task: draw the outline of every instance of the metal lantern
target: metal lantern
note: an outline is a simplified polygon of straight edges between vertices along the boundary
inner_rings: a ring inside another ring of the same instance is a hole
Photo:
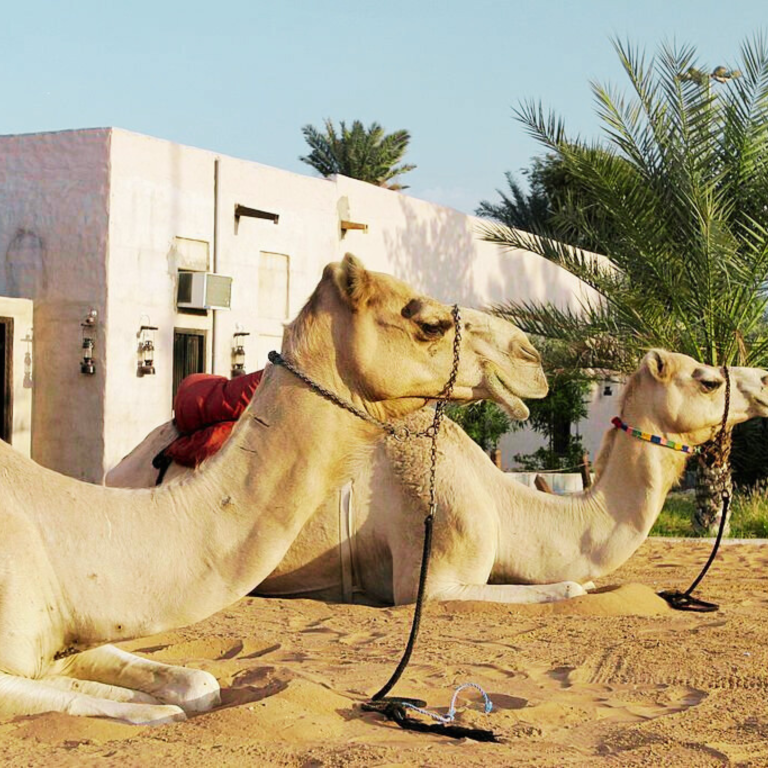
[[[33,384],[32,373],[32,359],[33,329],[30,328],[25,337],[21,340],[25,345],[24,362],[23,373],[24,371],[23,384],[23,388],[28,389],[32,388]]]
[[[80,367],[81,373],[88,375],[95,375],[94,347],[94,342],[96,330],[96,325],[98,314],[97,310],[92,308],[81,323],[82,343],[82,357]]]
[[[250,335],[247,331],[238,330],[233,334],[231,355],[232,359],[232,367],[231,372],[232,378],[245,374],[245,358],[246,356],[244,344],[244,338]]]
[[[155,337],[158,327],[146,324],[147,325],[141,325],[138,336],[139,340],[138,349],[138,376],[150,375],[154,375],[156,371],[154,363],[155,343]]]

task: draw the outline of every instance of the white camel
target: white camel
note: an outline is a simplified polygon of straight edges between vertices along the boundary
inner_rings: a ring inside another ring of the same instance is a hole
[[[579,585],[598,579],[622,565],[646,539],[670,489],[684,469],[687,454],[645,442],[612,428],[606,435],[597,462],[598,480],[586,493],[563,497],[531,490],[497,469],[483,452],[457,425],[446,421],[441,437],[437,481],[438,508],[427,596],[432,599],[481,600],[514,603],[544,602],[585,594]],[[429,455],[429,441],[398,442],[390,439],[377,444],[372,464],[358,467],[350,497],[334,493],[306,524],[276,569],[258,586],[258,594],[277,596],[312,596],[333,600],[350,600],[353,587],[368,599],[393,605],[415,600],[422,543]],[[711,438],[721,422],[724,404],[723,372],[679,354],[654,349],[627,383],[620,407],[620,418],[635,428],[696,447]],[[730,427],[755,416],[768,416],[768,372],[759,369],[731,368]],[[173,433],[167,424],[149,436],[114,473],[123,483],[130,478],[150,484],[156,476],[150,460]],[[408,417],[413,428],[428,424],[429,415],[421,412]],[[175,473],[192,471],[177,466]]]
[[[209,673],[156,663],[124,652],[109,643],[189,625],[234,602],[271,574],[316,508],[366,460],[380,433],[378,428],[324,400],[283,367],[269,367],[256,396],[223,451],[209,462],[204,473],[151,490],[122,490],[86,484],[42,468],[0,442],[0,716],[56,711],[110,717],[134,723],[168,722],[217,705],[219,685]],[[452,369],[454,330],[451,309],[382,274],[369,272],[349,255],[339,264],[329,265],[311,299],[285,333],[283,354],[316,380],[382,421],[404,416],[441,391]],[[475,311],[463,310],[461,356],[453,398],[459,401],[491,396],[519,416],[526,410],[518,397],[543,396],[547,386],[538,355],[520,330]]]

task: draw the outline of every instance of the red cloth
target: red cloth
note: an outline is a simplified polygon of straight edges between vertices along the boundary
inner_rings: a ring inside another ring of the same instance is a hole
[[[207,374],[193,374],[187,377],[181,382],[174,401],[175,423],[181,433],[189,434],[201,428],[226,421],[236,421],[248,405],[263,375],[263,370],[230,379],[224,377]]]
[[[218,452],[227,440],[236,422],[231,420],[203,428],[190,434],[179,437],[164,450],[164,455],[170,460],[187,467],[197,467],[206,459]]]
[[[247,407],[262,378],[263,370],[231,379],[209,374],[192,374],[181,382],[174,401],[175,423],[182,435],[163,451],[166,457],[184,466],[196,467],[204,460],[218,452],[227,440],[235,423]]]

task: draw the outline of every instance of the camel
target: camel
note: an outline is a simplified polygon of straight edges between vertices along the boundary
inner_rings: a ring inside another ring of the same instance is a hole
[[[446,420],[441,437],[437,475],[438,504],[427,598],[441,600],[480,600],[509,603],[546,602],[585,594],[584,585],[610,573],[629,559],[648,535],[670,489],[683,472],[688,454],[641,441],[614,429],[607,431],[596,464],[598,479],[589,492],[561,497],[529,489],[496,468],[484,453],[457,425]],[[416,600],[426,494],[429,441],[400,442],[382,438],[376,447],[372,464],[360,467],[351,490],[333,494],[307,523],[279,565],[258,587],[256,594],[274,596],[302,596],[341,601],[355,598],[381,604],[403,604]],[[629,379],[620,404],[620,419],[636,428],[696,447],[710,439],[721,424],[724,402],[723,372],[680,354],[653,349]],[[768,372],[759,369],[731,368],[729,427],[756,416],[768,416]],[[163,425],[130,455],[114,476],[125,482],[129,470],[139,482],[155,482],[150,459],[171,434],[171,425]],[[419,411],[407,418],[412,430],[429,423],[429,415]],[[191,472],[177,466],[175,473]]]
[[[325,400],[282,366],[271,366],[225,447],[201,473],[149,490],[125,490],[87,484],[45,469],[0,442],[0,547],[0,717],[52,711],[112,718],[132,723],[164,723],[213,708],[220,700],[217,680],[206,672],[156,663],[116,648],[112,643],[189,625],[216,612],[248,593],[277,567],[304,524],[328,495],[365,463],[380,434],[379,428]],[[348,254],[342,262],[328,265],[317,288],[284,335],[283,354],[308,375],[382,422],[402,417],[441,393],[452,369],[455,329],[451,308],[418,293],[394,278],[366,270],[360,261]],[[462,310],[460,357],[452,399],[461,401],[492,397],[518,416],[527,411],[519,397],[542,397],[548,390],[538,354],[519,329],[470,309]]]

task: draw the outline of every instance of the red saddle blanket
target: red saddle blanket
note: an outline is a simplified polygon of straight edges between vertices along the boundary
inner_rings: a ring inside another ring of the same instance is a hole
[[[248,405],[262,378],[263,370],[231,379],[209,374],[192,374],[181,382],[174,401],[175,425],[182,435],[163,451],[165,457],[184,466],[195,467],[220,450],[229,437],[233,427]]]

